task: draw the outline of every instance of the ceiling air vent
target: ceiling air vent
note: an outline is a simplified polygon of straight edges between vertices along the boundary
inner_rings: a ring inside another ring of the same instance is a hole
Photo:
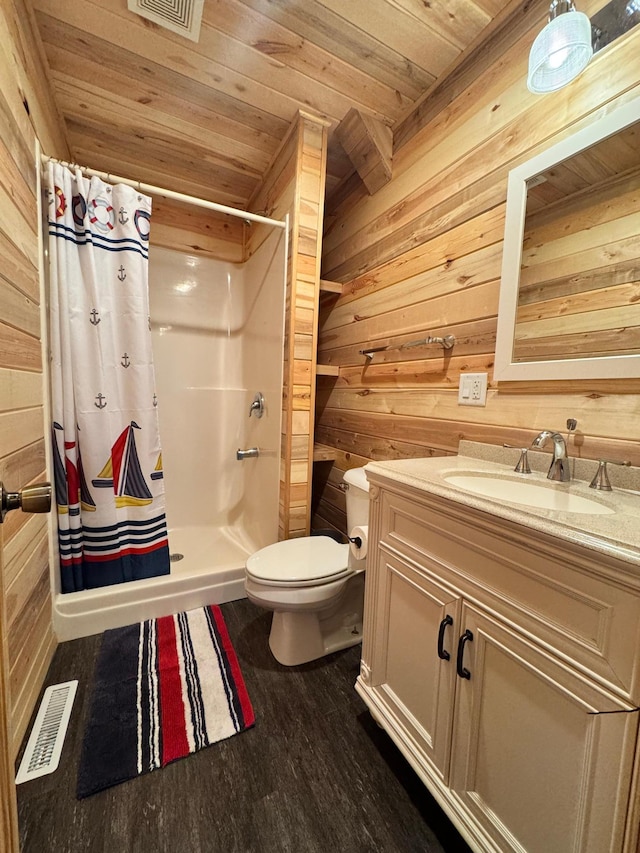
[[[197,42],[199,38],[204,0],[127,0],[129,10],[159,25],[191,40]]]
[[[526,180],[527,189],[531,189],[544,183],[547,182],[547,178],[541,174],[530,178]]]

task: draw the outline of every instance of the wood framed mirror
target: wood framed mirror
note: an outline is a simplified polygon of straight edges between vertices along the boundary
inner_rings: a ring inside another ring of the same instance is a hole
[[[640,377],[640,98],[636,98],[509,172],[494,377],[495,381]]]

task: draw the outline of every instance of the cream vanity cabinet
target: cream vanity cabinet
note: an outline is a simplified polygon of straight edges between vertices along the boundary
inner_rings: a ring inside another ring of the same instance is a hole
[[[356,688],[379,723],[385,728],[474,850],[537,853],[614,853],[636,851],[638,814],[631,805],[638,797],[638,777],[634,766],[639,714],[632,710],[640,701],[640,570],[630,571],[625,565],[527,528],[370,471],[371,503],[362,664]]]

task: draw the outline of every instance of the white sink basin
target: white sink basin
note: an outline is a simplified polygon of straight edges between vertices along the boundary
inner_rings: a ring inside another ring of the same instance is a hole
[[[561,486],[545,486],[523,480],[501,479],[488,475],[452,473],[443,476],[447,483],[472,493],[497,500],[550,510],[596,515],[612,514],[616,511],[597,501],[568,492]]]

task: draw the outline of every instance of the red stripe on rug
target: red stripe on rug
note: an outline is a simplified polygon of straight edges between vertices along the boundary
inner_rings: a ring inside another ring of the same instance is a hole
[[[245,727],[250,727],[255,723],[255,719],[253,710],[236,655],[234,648],[231,642],[227,627],[222,614],[220,607],[216,605],[210,605],[210,610],[213,616],[227,658],[242,710]]]
[[[161,762],[163,767],[170,762],[184,756],[190,752],[185,723],[185,711],[182,694],[182,685],[179,667],[179,654],[177,646],[174,619],[171,615],[157,619],[158,669],[162,713],[161,717],[162,735],[162,757]]]
[[[167,764],[252,726],[256,720],[220,607],[212,606],[149,621],[150,644],[145,642],[145,667],[150,667],[157,678],[157,696],[145,687],[139,697],[137,689],[141,624],[106,631],[103,637],[95,674],[88,719],[83,740],[76,796],[80,799]],[[188,630],[199,673],[193,666],[189,682],[191,688],[202,697],[203,709],[199,704],[195,715],[191,701],[183,690],[182,668],[187,662],[182,650],[188,644],[184,636]],[[191,737],[192,728],[200,719],[200,711],[212,726],[203,740]],[[149,760],[150,736],[157,734],[162,743],[158,762]],[[139,770],[137,756],[140,735],[144,741],[142,765]],[[142,728],[138,730],[138,714],[143,714]]]

